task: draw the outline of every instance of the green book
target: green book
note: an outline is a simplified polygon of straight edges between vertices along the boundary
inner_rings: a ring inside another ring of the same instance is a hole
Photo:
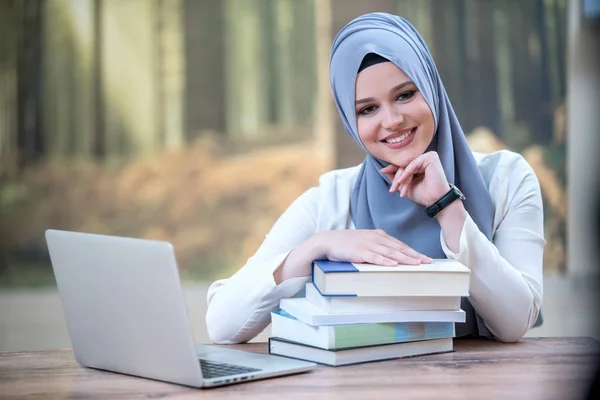
[[[451,338],[455,336],[455,327],[453,322],[413,322],[352,324],[328,326],[312,326],[298,320],[284,311],[272,312],[271,337],[275,337],[298,343],[325,349],[337,349],[378,345],[444,338]]]

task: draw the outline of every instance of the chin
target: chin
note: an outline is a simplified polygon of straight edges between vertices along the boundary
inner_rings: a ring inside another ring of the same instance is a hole
[[[406,167],[417,157],[412,154],[407,154],[399,155],[399,154],[392,157],[391,156],[388,162],[399,167],[405,168]]]

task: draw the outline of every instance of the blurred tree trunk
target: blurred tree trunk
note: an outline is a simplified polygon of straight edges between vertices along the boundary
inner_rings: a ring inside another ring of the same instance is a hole
[[[275,61],[274,76],[274,91],[275,121],[281,125],[289,127],[294,125],[297,121],[296,120],[293,87],[293,81],[295,77],[292,59],[292,54],[297,49],[293,47],[292,36],[292,30],[294,22],[293,7],[292,0],[278,0],[270,4],[273,4],[272,15],[275,29],[271,38],[275,43],[274,50],[270,57]]]
[[[535,89],[536,99],[534,100],[536,105],[535,112],[533,116],[534,126],[534,139],[536,143],[545,144],[549,144],[552,140],[552,125],[553,109],[550,91],[549,56],[548,33],[546,23],[546,8],[543,0],[536,0],[534,9],[535,19],[535,24],[533,28],[532,35],[535,39],[535,46],[531,49],[533,61],[534,71],[533,82],[535,82]]]
[[[433,54],[437,67],[454,109],[459,119],[468,113],[463,104],[465,98],[463,89],[465,85],[464,76],[464,69],[465,55],[462,44],[462,25],[464,22],[463,8],[464,0],[447,0],[439,3],[431,9],[432,13],[431,21],[433,40],[432,46],[427,46],[436,49],[435,53]]]
[[[531,42],[529,27],[534,17],[531,11],[530,2],[507,2],[511,16],[511,27],[510,31],[512,54],[513,81],[512,83],[514,96],[515,112],[515,120],[514,133],[515,139],[519,141],[507,144],[514,147],[518,150],[527,144],[531,142],[532,134],[530,119],[533,96],[533,92],[530,86],[531,82],[532,65],[529,48]]]
[[[269,83],[270,105],[272,110],[269,121],[279,127],[277,135],[281,137],[297,138],[299,133],[311,128],[311,124],[313,108],[313,99],[315,95],[315,72],[314,59],[315,55],[314,16],[312,0],[295,1],[289,0],[270,2],[270,23],[265,25],[263,31],[264,43],[271,43],[268,59],[273,61],[265,71],[273,70],[264,77]]]
[[[76,154],[83,157],[88,157],[93,154],[95,115],[94,92],[95,88],[94,79],[94,66],[96,62],[95,56],[94,19],[95,5],[93,0],[78,0],[76,4],[72,3],[71,13],[72,25],[71,41],[73,45],[73,57],[71,61],[73,65],[72,86],[71,94],[73,98],[73,106],[71,140],[71,154]]]
[[[565,99],[565,47],[565,21],[566,17],[565,10],[565,0],[544,0],[545,16],[545,30],[544,34],[546,42],[546,47],[545,58],[542,62],[547,68],[546,86],[548,91],[549,103],[548,107],[551,114],[555,113],[557,107],[561,105]],[[555,117],[552,115],[550,121]]]
[[[293,1],[293,23],[291,35],[292,41],[292,45],[295,50],[291,52],[293,69],[295,77],[292,80],[292,91],[294,98],[294,106],[296,115],[295,119],[296,123],[305,126],[311,126],[315,118],[314,112],[316,85],[316,65],[315,61],[316,55],[316,15],[321,8],[330,20],[330,14],[325,8],[329,6],[319,2],[315,3],[314,0],[305,0],[301,1]],[[329,57],[326,54],[325,61],[327,62]]]
[[[17,35],[18,44],[17,93],[17,123],[18,145],[21,155],[21,161],[26,163],[36,160],[43,152],[44,146],[41,122],[42,112],[41,89],[42,78],[41,73],[42,29],[42,4],[37,0],[24,0],[19,3],[21,10],[20,26]]]
[[[315,49],[316,98],[314,104],[314,122],[315,150],[318,154],[326,157],[331,162],[325,166],[328,169],[334,167],[335,151],[335,127],[334,120],[336,117],[335,110],[335,106],[332,100],[329,77],[329,56],[333,38],[331,26],[332,22],[331,7],[331,0],[314,0],[314,9]]]
[[[44,115],[43,124],[45,137],[50,155],[54,157],[69,155],[88,157],[96,153],[97,139],[98,106],[96,97],[97,89],[97,66],[96,19],[97,5],[95,0],[66,1],[58,0],[45,0],[43,12],[44,51],[43,74],[43,92]]]
[[[479,88],[482,101],[481,105],[482,113],[481,120],[477,121],[480,125],[489,127],[494,132],[502,132],[503,129],[501,125],[498,111],[499,107],[497,92],[497,78],[496,63],[494,49],[495,38],[492,21],[493,21],[493,2],[489,1],[484,1],[480,3],[480,15],[477,32],[480,62],[479,67]]]
[[[226,51],[225,34],[227,29],[225,15],[226,3],[222,1],[211,1],[183,0],[185,84],[185,124],[187,140],[193,140],[208,131],[224,133],[226,129],[226,86],[225,82],[226,72],[225,55]]]
[[[557,85],[560,96],[566,94],[566,69],[565,65],[566,61],[566,51],[567,25],[566,21],[567,17],[567,0],[554,0],[553,14],[554,20],[553,38],[554,38],[556,49],[551,65],[557,65]]]
[[[17,148],[17,125],[16,121],[17,111],[17,52],[18,50],[16,32],[18,32],[18,26],[17,21],[18,9],[17,0],[0,2],[0,157],[5,163],[10,154],[15,155]],[[1,167],[7,167],[3,162]]]
[[[48,155],[53,158],[69,153],[73,127],[72,120],[75,111],[73,101],[73,50],[72,35],[65,2],[58,0],[45,0],[44,5],[44,59],[43,82],[45,126],[44,132]]]
[[[446,10],[448,8],[447,1],[440,2],[436,0],[421,0],[417,1],[411,0],[398,0],[395,7],[398,14],[408,20],[418,31],[432,54],[436,54],[435,42],[434,38],[435,36],[434,29],[433,12],[441,7]]]
[[[268,67],[265,62],[265,45],[261,40],[261,28],[263,21],[265,9],[261,0],[226,0],[226,60],[227,88],[226,92],[227,132],[233,139],[257,140],[263,135],[261,131],[268,117],[268,84],[265,80],[265,72]]]
[[[102,76],[103,76],[102,65],[103,65],[102,54],[102,50],[103,46],[102,41],[103,36],[102,29],[102,16],[103,8],[102,6],[103,0],[93,0],[93,55],[92,59],[93,69],[93,94],[92,96],[94,115],[93,123],[90,129],[93,136],[92,151],[97,160],[103,160],[106,154],[105,135],[105,107]]]
[[[493,27],[491,23],[493,2],[488,1],[482,2],[475,0],[467,0],[466,7],[468,11],[466,36],[464,45],[467,50],[467,59],[466,70],[469,81],[464,90],[467,92],[467,109],[464,116],[467,122],[464,127],[467,132],[478,126],[486,126],[496,133],[501,131],[497,110],[499,109],[497,97],[496,76],[496,69],[494,53],[494,40]]]
[[[157,22],[157,68],[156,75],[159,80],[157,98],[157,121],[159,142],[156,148],[164,148],[168,149],[179,148],[184,144],[183,106],[184,92],[184,72],[182,27],[182,0],[158,0],[156,16]]]
[[[492,24],[495,32],[495,38],[494,47],[496,63],[498,96],[499,100],[499,110],[501,122],[503,129],[501,132],[495,132],[504,142],[513,143],[519,139],[513,137],[515,133],[514,127],[515,121],[513,81],[513,75],[512,63],[514,62],[511,46],[507,32],[510,30],[510,13],[507,6],[507,2],[500,0],[494,0],[495,7]]]

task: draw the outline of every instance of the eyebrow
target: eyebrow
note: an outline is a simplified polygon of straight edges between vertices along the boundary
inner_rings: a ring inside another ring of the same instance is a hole
[[[402,83],[401,83],[390,90],[390,93],[397,91],[401,89],[406,86],[413,84],[414,86],[414,81],[409,80]],[[365,99],[360,99],[356,101],[355,100],[355,105],[359,105],[358,104],[370,102],[376,100],[373,98],[363,98]]]

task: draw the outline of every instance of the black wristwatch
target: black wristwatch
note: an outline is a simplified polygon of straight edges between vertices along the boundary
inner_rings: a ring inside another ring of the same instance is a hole
[[[450,190],[446,193],[438,200],[434,203],[426,207],[425,211],[428,216],[432,218],[434,217],[445,208],[458,199],[465,200],[466,198],[462,192],[458,188],[452,184],[450,184]]]

